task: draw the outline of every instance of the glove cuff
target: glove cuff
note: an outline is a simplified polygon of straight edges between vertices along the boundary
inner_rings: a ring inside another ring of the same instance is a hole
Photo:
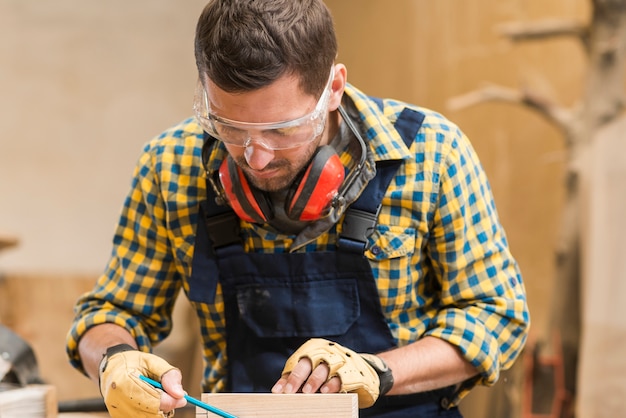
[[[114,355],[122,352],[136,350],[135,348],[128,344],[119,344],[114,346],[108,347],[100,363],[98,370],[98,385],[102,396],[101,381],[101,377],[107,366],[109,358]]]
[[[363,359],[372,367],[377,374],[379,378],[380,385],[379,390],[379,396],[383,396],[393,387],[394,381],[392,371],[383,360],[379,357],[375,355],[369,354],[360,354]]]
[[[119,345],[112,346],[107,348],[106,352],[105,357],[110,357],[115,354],[126,351],[132,351],[137,349],[128,344],[117,344]]]
[[[126,343],[108,347],[100,364],[99,371],[99,376],[105,371],[109,358],[116,354],[127,351],[134,351],[137,349]]]

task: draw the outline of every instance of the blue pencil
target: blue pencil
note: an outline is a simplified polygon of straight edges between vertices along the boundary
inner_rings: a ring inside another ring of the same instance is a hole
[[[190,403],[213,413],[222,417],[227,418],[238,418],[233,415],[198,400],[190,396],[186,395],[183,397]],[[159,389],[163,390],[162,385],[158,382],[147,377],[139,374],[140,379],[146,382]]]

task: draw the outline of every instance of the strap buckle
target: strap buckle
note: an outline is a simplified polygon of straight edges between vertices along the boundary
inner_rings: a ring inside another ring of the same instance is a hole
[[[213,248],[216,249],[233,244],[241,243],[241,239],[239,235],[239,220],[233,211],[230,210],[220,214],[205,217],[205,221],[208,233],[212,243]]]
[[[357,252],[362,252],[367,248],[368,238],[372,233],[376,225],[381,206],[380,204],[374,213],[357,209],[351,207],[346,210],[344,219],[342,225],[342,230],[338,242],[338,246],[343,249],[351,250]]]

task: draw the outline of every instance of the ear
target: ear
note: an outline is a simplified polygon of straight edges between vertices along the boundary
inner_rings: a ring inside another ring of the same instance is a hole
[[[338,63],[340,64],[335,64],[334,72],[334,76],[333,80],[331,84],[331,94],[329,100],[329,111],[334,111],[340,106],[343,95],[347,81],[347,69],[344,64]]]

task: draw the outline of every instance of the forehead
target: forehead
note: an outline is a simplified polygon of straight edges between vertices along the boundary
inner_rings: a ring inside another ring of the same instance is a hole
[[[313,110],[317,102],[317,98],[304,92],[301,87],[300,79],[292,74],[285,74],[269,85],[255,90],[243,92],[227,92],[219,87],[209,79],[205,77],[205,88],[209,105],[212,113],[218,116],[233,120],[254,123],[263,123],[276,122],[294,119],[300,117]]]

